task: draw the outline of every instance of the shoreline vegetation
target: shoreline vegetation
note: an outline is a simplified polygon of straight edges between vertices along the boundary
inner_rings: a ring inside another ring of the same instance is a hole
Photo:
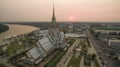
[[[1,24],[0,25],[0,33],[4,32],[10,29],[9,28],[7,25]]]
[[[12,37],[16,37],[16,36],[24,35],[31,32],[39,29],[39,28],[34,26],[29,26],[29,25],[19,25],[19,24],[4,24],[10,28],[6,31],[0,33],[0,45],[2,45],[6,43],[3,41]],[[1,29],[3,28],[0,26]],[[2,25],[4,25],[3,23]],[[1,25],[1,24],[0,24]]]

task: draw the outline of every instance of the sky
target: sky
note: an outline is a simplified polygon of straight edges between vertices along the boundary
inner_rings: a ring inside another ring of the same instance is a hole
[[[55,1],[51,0],[0,0],[0,22],[4,22],[2,21],[8,22],[12,22],[32,21],[51,21],[53,5],[53,1],[54,2],[55,8],[55,12],[57,21],[80,21],[97,22],[120,22],[120,0],[53,0]]]

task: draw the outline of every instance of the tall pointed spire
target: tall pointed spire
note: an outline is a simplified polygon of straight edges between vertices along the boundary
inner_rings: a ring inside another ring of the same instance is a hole
[[[55,13],[54,6],[54,2],[53,5],[53,10],[52,21],[52,27],[56,27],[56,22]]]

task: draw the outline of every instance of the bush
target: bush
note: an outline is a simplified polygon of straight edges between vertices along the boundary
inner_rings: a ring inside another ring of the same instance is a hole
[[[43,67],[56,67],[57,64],[64,55],[65,53],[65,51],[59,51],[47,64]]]
[[[0,67],[6,67],[6,65],[2,63],[0,63]]]
[[[94,60],[96,59],[96,55],[94,54],[92,54],[91,59]]]

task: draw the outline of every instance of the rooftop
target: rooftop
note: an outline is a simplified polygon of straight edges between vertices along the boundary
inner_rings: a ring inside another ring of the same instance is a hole
[[[120,27],[106,27],[108,28],[104,27],[96,27],[97,30],[116,30],[120,31]]]

